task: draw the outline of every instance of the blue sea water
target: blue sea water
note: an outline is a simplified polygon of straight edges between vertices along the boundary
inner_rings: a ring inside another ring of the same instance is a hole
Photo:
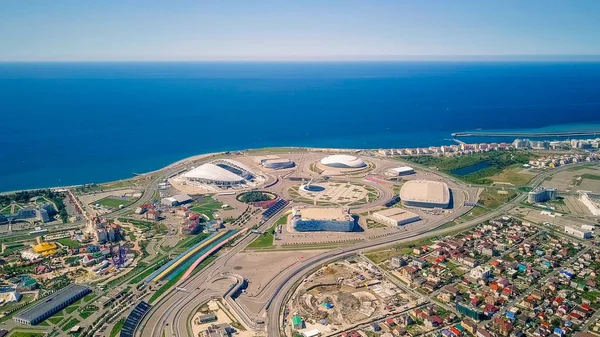
[[[532,129],[567,124],[600,123],[600,63],[542,63],[379,62],[374,63],[0,63],[0,191],[108,181],[130,177],[133,172],[147,172],[192,155],[216,151],[275,146],[294,146],[368,148],[412,147],[448,144],[451,132],[480,129]]]

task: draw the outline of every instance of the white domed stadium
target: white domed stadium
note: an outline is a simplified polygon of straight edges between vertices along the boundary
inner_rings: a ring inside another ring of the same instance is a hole
[[[402,201],[405,206],[409,206],[427,208],[448,208],[450,201],[450,191],[446,183],[437,181],[411,180],[403,184],[399,194]]]
[[[325,166],[335,168],[343,168],[347,169],[349,168],[353,169],[366,167],[366,163],[361,159],[357,157],[350,155],[339,154],[337,155],[332,155],[325,157],[321,159],[320,163]]]
[[[227,186],[243,184],[253,179],[253,174],[242,164],[236,161],[230,160],[217,160],[212,162],[201,165],[183,174],[182,177],[188,181],[203,184],[222,186]]]

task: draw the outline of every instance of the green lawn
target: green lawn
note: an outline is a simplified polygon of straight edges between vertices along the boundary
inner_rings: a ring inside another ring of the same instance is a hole
[[[184,275],[185,271],[182,271],[172,279],[159,288],[151,297],[148,301],[148,303],[152,303],[173,286],[180,280],[183,275]],[[191,275],[193,275],[202,269],[210,263],[216,258],[213,254],[205,260],[200,263],[194,270]]]
[[[264,248],[273,246],[274,237],[274,233],[278,225],[285,225],[287,222],[287,215],[282,216],[272,227],[263,234],[259,236],[253,241],[248,245],[248,248]]]
[[[172,279],[167,282],[156,291],[151,297],[148,302],[148,303],[152,303],[161,296],[170,288],[176,284],[183,275],[184,273],[185,272],[181,272]]]
[[[82,299],[82,303],[86,303],[92,301],[95,297],[96,295],[93,293],[91,293],[87,295]]]
[[[115,337],[118,335],[122,328],[125,320],[124,319],[120,319],[113,327],[111,331],[109,336],[111,337]]]
[[[42,337],[46,334],[45,333],[41,332],[31,332],[19,331],[15,331],[8,336],[11,337]]]
[[[488,178],[495,182],[507,183],[511,184],[515,186],[523,186],[528,184],[535,174],[528,172],[524,172],[521,164],[515,164],[506,168],[497,174]]]
[[[470,212],[454,220],[458,223],[462,223],[470,220],[476,218],[476,217],[493,210],[501,206],[505,203],[509,201],[516,196],[516,192],[512,190],[507,190],[508,194],[499,194],[498,190],[492,189],[485,189],[479,196],[478,204],[483,207],[476,206]]]
[[[436,228],[438,230],[448,228],[456,225],[457,224],[453,221],[446,223],[441,226]]]
[[[69,238],[62,238],[55,241],[70,248],[80,248],[82,245],[77,241],[73,240]]]
[[[588,174],[582,174],[581,177],[582,181],[583,179],[596,180],[600,180],[600,175]]]
[[[82,319],[86,319],[92,315],[96,312],[98,311],[92,311],[84,310],[86,311],[82,311],[79,315],[80,315]]]
[[[486,189],[480,194],[479,198],[478,203],[489,209],[493,209],[497,208],[514,197],[517,194],[513,191],[507,191],[506,190],[507,194],[499,194],[497,190],[490,189]]]
[[[510,179],[519,184],[525,182],[527,178],[518,176],[514,174],[510,174],[507,176],[502,176],[503,172],[508,169],[514,168],[521,164],[527,163],[531,158],[535,158],[534,154],[523,151],[513,151],[499,152],[494,151],[490,152],[474,154],[457,157],[414,156],[405,157],[401,158],[427,167],[436,167],[441,171],[455,176],[465,182],[477,184],[491,184],[493,181],[492,177],[503,179]],[[488,166],[472,173],[461,176],[453,173],[455,170],[479,164],[486,162]]]
[[[194,212],[204,214],[212,220],[213,219],[212,212],[214,211],[218,211],[222,209],[222,203],[210,197],[206,197],[199,201],[194,202],[190,210]]]
[[[265,233],[260,235],[253,241],[248,245],[248,248],[262,248],[269,247],[273,245],[274,236],[271,232],[273,228],[272,229]]]
[[[70,314],[79,308],[80,307],[76,305],[72,305],[68,307],[64,310],[68,313],[66,314]]]
[[[283,225],[287,224],[288,215],[285,215],[283,216],[279,219],[278,220],[276,223],[278,225]]]
[[[123,199],[116,197],[109,196],[96,201],[92,204],[98,204],[107,207],[117,209],[120,205],[127,206],[132,203],[132,201],[127,199]]]
[[[139,220],[127,218],[118,218],[117,220],[124,223],[128,223],[132,225],[141,229],[150,229],[157,223],[152,222]]]
[[[211,235],[207,233],[201,233],[194,236],[192,236],[186,239],[180,243],[177,247],[178,248],[185,249],[190,248],[201,241]]]
[[[53,316],[47,319],[50,323],[51,323],[55,325],[59,324],[62,320],[63,320],[64,316]]]
[[[80,321],[76,318],[71,318],[68,322],[61,327],[62,331],[68,331],[78,324],[79,322]]]
[[[128,282],[128,284],[136,284],[140,282],[146,278],[148,276],[154,272],[157,268],[154,266],[151,267],[139,274]]]

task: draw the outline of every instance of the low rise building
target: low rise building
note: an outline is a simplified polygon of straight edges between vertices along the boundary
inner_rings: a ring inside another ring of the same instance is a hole
[[[0,305],[3,305],[7,303],[11,303],[18,302],[21,300],[22,296],[18,290],[14,287],[0,287]]]
[[[57,312],[62,310],[71,304],[82,298],[92,292],[89,288],[85,286],[77,284],[71,284],[45,298],[44,300],[40,301],[31,307],[14,316],[13,319],[15,322],[27,325],[37,325]]]
[[[373,218],[382,223],[393,226],[400,226],[420,220],[420,216],[416,214],[400,208],[393,207],[388,209],[383,210],[373,213]]]
[[[490,267],[486,266],[478,266],[470,271],[470,276],[476,279],[486,279],[490,277],[492,272]]]
[[[167,206],[176,206],[184,204],[192,201],[193,200],[189,195],[185,194],[178,194],[180,195],[176,195],[169,197],[168,197],[161,199],[161,204]]]
[[[582,229],[581,227],[577,227],[566,225],[564,228],[564,232],[567,234],[574,236],[581,239],[590,239],[592,236],[592,231]]]

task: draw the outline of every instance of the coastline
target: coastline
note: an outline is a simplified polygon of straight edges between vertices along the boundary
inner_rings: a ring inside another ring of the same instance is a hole
[[[11,190],[7,191],[0,191],[0,195],[17,193],[23,191],[31,191],[43,189],[58,190],[70,189],[92,184],[97,185],[105,185],[148,177],[154,174],[158,174],[164,171],[172,170],[206,158],[233,153],[238,153],[245,154],[262,151],[279,153],[288,149],[292,151],[304,150],[310,152],[347,152],[370,151],[377,151],[383,149],[367,148],[342,148],[320,147],[288,146],[281,146],[279,147],[264,147],[225,151],[220,151],[193,155],[173,162],[158,169],[138,174],[136,173],[132,176],[121,179],[112,180],[101,182],[90,182],[78,184],[40,187],[35,188]],[[469,142],[463,142],[455,138],[450,140],[453,142],[469,144]],[[477,138],[468,136],[466,139],[472,139]],[[476,132],[487,132],[482,130]],[[403,148],[407,150],[412,148]],[[387,150],[389,148],[382,148]],[[169,178],[168,175],[165,179]],[[401,149],[399,147],[395,149]]]
[[[72,185],[52,186],[6,191],[0,191],[0,195],[4,195],[27,191],[33,191],[46,189],[55,190],[61,190],[70,189],[92,184],[99,185],[110,184],[112,183],[126,181],[159,173],[163,171],[176,168],[179,166],[183,165],[206,158],[233,152],[244,151],[242,152],[276,149],[280,150],[285,149],[305,149],[309,151],[321,151],[344,152],[348,152],[360,150],[361,151],[371,151],[374,149],[352,149],[330,148],[295,147],[287,146],[280,147],[270,147],[246,149],[242,150],[222,151],[195,155],[181,159],[159,169],[137,174],[126,178],[102,182],[92,182]]]
[[[37,187],[0,191],[0,195],[14,193],[22,191],[30,191],[44,189],[61,190],[59,189],[75,188],[91,184],[100,185],[126,181],[137,178],[146,176],[183,165],[191,161],[196,161],[204,158],[227,153],[240,151],[245,152],[273,150],[280,151],[283,149],[305,149],[309,151],[376,151],[380,149],[399,148],[426,148],[430,146],[452,145],[458,143],[512,142],[515,138],[534,138],[541,139],[532,135],[536,133],[557,133],[580,132],[592,132],[588,130],[600,130],[600,123],[595,122],[593,123],[577,123],[552,125],[540,128],[522,129],[482,129],[452,133],[448,133],[448,138],[446,138],[442,144],[423,144],[419,146],[405,147],[401,145],[393,147],[380,147],[376,148],[368,147],[354,147],[350,148],[346,147],[325,147],[303,146],[271,146],[242,149],[234,149],[217,151],[192,155],[175,161],[159,168],[140,173],[132,173],[128,176],[122,178],[102,181],[89,181],[84,183],[63,185],[48,185]],[[488,133],[492,134],[511,133],[520,133],[519,137],[513,136],[509,137],[503,136],[481,136],[477,133]],[[568,136],[562,137],[553,137],[549,136],[543,140],[565,140],[570,138]],[[452,138],[452,135],[462,133],[474,133],[469,136]],[[577,136],[576,139],[582,139],[599,138],[595,135],[588,136]]]

